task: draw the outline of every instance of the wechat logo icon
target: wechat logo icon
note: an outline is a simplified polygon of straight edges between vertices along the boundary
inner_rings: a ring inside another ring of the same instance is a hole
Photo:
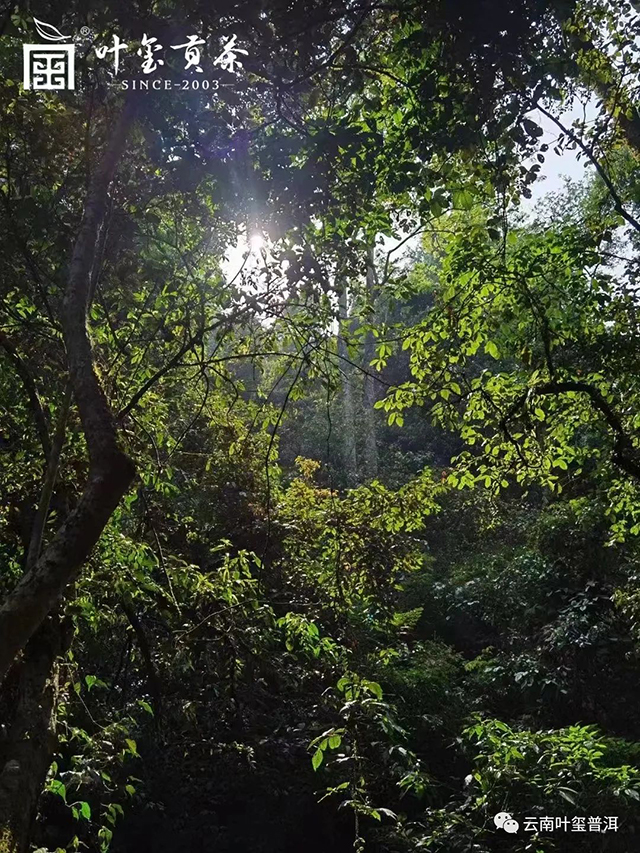
[[[499,812],[494,817],[494,823],[497,829],[502,829],[509,834],[513,834],[517,832],[519,828],[519,824],[508,812]]]

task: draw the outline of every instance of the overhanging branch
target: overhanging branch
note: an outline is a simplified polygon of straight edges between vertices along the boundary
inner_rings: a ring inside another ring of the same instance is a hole
[[[632,457],[633,445],[630,437],[625,430],[623,422],[620,416],[596,387],[586,382],[574,380],[554,381],[534,386],[526,393],[519,396],[502,419],[500,426],[504,429],[509,422],[525,404],[530,394],[547,395],[560,395],[571,392],[587,394],[593,407],[602,415],[613,433],[615,438],[612,458],[615,464],[632,477],[640,481],[640,464]]]

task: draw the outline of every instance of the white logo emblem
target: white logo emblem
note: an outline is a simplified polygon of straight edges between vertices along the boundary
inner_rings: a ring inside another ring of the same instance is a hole
[[[44,90],[61,90],[66,89],[73,90],[75,86],[75,45],[71,43],[64,44],[23,44],[23,85],[25,89]],[[63,34],[53,26],[33,18],[38,34],[49,42],[61,42],[71,37]]]
[[[508,812],[499,812],[494,817],[494,824],[498,829],[502,829],[506,832],[512,834],[516,833],[519,828],[519,824]]]

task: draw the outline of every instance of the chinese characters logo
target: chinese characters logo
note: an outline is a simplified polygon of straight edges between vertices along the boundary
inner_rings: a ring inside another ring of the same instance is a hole
[[[541,817],[524,817],[524,832],[539,833],[550,833],[558,831],[587,833],[596,833],[617,832],[619,828],[619,818],[615,816],[576,816],[571,818],[554,816],[545,816]],[[516,834],[521,826],[508,812],[499,812],[494,817],[494,823],[497,829],[501,829],[510,834]]]
[[[33,18],[38,33],[42,38],[56,44],[23,44],[23,84],[25,89],[52,90],[75,89],[75,45],[69,36],[63,35],[56,27]],[[141,58],[140,69],[143,75],[150,75],[166,64],[162,56],[163,46],[156,37],[144,33],[135,54]],[[191,69],[202,75],[201,58],[201,47],[206,41],[195,34],[187,35],[184,43],[169,46],[171,50],[183,52],[185,72]],[[242,67],[238,54],[247,55],[247,51],[236,46],[237,36],[233,35],[222,46],[222,50],[213,61],[213,65],[226,72],[237,75]],[[93,51],[99,61],[112,57],[114,77],[119,73],[122,53],[128,51],[130,46],[114,34],[111,45],[93,45]],[[212,87],[205,82],[202,89],[217,88],[217,84]],[[82,27],[81,34],[89,33],[88,28]],[[128,88],[129,81],[123,81],[123,88]],[[135,88],[150,88],[146,84]],[[174,88],[185,88],[178,85],[174,84]],[[151,88],[161,88],[158,84]],[[191,88],[200,88],[194,84]]]
[[[52,90],[75,89],[75,45],[71,43],[59,44],[70,37],[64,35],[54,27],[33,18],[39,35],[50,42],[57,42],[57,44],[23,44],[23,85],[25,89]]]

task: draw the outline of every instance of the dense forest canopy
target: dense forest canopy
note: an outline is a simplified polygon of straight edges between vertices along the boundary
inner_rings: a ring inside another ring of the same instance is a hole
[[[0,853],[93,851],[119,853],[326,853],[632,851],[640,830],[640,421],[638,277],[640,258],[640,15],[634,3],[603,0],[368,0],[51,2],[5,3],[0,17]],[[532,208],[551,156],[584,164],[583,179],[559,184]],[[52,88],[32,52],[48,48],[74,60],[71,76]]]

